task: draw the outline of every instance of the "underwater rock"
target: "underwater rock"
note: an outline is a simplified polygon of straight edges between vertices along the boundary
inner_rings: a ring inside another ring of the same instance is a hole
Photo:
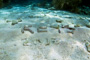
[[[69,24],[69,28],[75,29],[73,28],[75,28],[73,24],[71,24],[70,26]]]
[[[90,28],[90,23],[89,23],[85,25],[88,26],[86,27]]]
[[[56,22],[60,23],[64,22],[61,20],[56,20]]]
[[[22,22],[22,20],[20,19],[18,19],[18,22]]]
[[[47,29],[47,26],[41,26],[38,28],[43,29]]]
[[[6,20],[7,23],[12,21],[10,21],[10,20]]]
[[[89,21],[90,23],[90,20],[88,20]]]
[[[75,30],[75,29],[74,25],[63,25],[62,28],[66,28],[71,30]]]
[[[19,23],[15,20],[13,20],[11,25],[14,25]]]
[[[69,25],[62,25],[62,28],[69,28]]]
[[[33,34],[35,32],[31,30],[28,26],[29,25],[25,25],[25,26],[21,28],[21,32],[24,33],[24,31],[28,31]]]
[[[34,33],[29,27],[25,26],[24,25],[24,30],[27,31],[31,32],[33,34]]]
[[[90,53],[90,43],[88,42],[85,43],[88,53],[89,51]]]
[[[47,26],[43,25],[44,26],[41,26],[37,28],[37,32],[47,32]]]
[[[50,27],[52,28],[59,29],[59,25],[57,24],[52,24]]]
[[[82,0],[53,0],[53,4],[56,9],[59,9],[68,10],[72,12],[79,12],[79,9],[77,7],[81,4]]]
[[[79,24],[77,24],[73,27],[81,27],[81,25]]]
[[[39,29],[38,27],[37,32],[47,32],[47,29]]]

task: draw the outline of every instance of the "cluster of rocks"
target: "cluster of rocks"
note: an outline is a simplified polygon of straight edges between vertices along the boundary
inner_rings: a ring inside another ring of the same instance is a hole
[[[18,22],[22,22],[22,20],[20,19],[16,20],[11,20],[13,21],[9,20],[6,20],[7,24],[9,22],[11,22],[11,26],[12,25],[18,24]]]
[[[35,32],[33,31],[29,28],[33,26],[31,25],[24,25],[26,26],[22,27],[21,32],[24,33],[24,31],[28,31],[33,34]]]

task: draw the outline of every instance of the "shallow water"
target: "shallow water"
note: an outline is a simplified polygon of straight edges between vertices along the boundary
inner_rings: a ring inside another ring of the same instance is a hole
[[[85,45],[86,42],[90,42],[90,23],[90,17],[88,16],[71,13],[66,11],[56,10],[50,10],[43,8],[37,7],[33,7],[30,5],[28,5],[24,7],[20,6],[14,6],[14,7],[10,9],[5,9],[7,8],[0,9],[0,60],[90,60],[90,54]]]

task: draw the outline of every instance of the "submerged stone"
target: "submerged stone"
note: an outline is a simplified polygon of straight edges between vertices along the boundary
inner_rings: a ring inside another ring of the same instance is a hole
[[[20,19],[18,19],[18,22],[22,22],[22,20]]]
[[[90,53],[90,43],[88,42],[85,43],[88,53],[89,51]]]
[[[64,22],[61,20],[56,20],[56,22],[60,23]]]
[[[88,26],[86,27],[90,28],[90,23],[85,25]]]
[[[15,20],[13,20],[11,25],[14,25],[19,23]]]
[[[80,24],[76,24],[75,27],[81,27],[81,25]]]
[[[24,33],[24,31],[28,31],[33,34],[35,32],[29,28],[28,25],[25,25],[25,26],[21,28],[21,32]]]
[[[59,25],[57,24],[52,24],[50,27],[52,28],[59,29]]]
[[[9,20],[6,21],[7,23],[12,21]]]
[[[47,29],[37,29],[37,32],[47,32]]]
[[[41,26],[38,28],[43,29],[47,29],[47,26]]]

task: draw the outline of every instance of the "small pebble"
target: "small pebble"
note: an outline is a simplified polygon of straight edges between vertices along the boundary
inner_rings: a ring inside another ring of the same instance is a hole
[[[58,29],[58,33],[61,33],[60,29]]]
[[[47,29],[37,29],[37,32],[47,32]]]
[[[47,29],[47,26],[40,26],[42,27],[38,27],[41,29]]]
[[[56,20],[56,22],[61,23],[62,23],[62,20]]]

